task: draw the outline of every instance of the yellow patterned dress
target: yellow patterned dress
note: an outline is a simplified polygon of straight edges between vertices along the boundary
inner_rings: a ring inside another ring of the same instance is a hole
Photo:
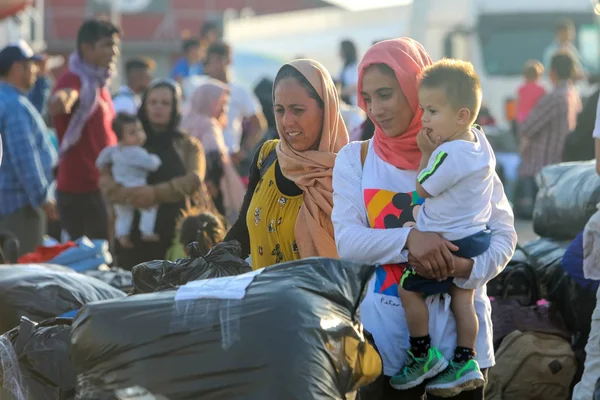
[[[246,218],[250,240],[250,250],[253,269],[258,269],[280,263],[300,259],[295,239],[294,230],[299,211],[303,203],[303,198],[302,194],[295,196],[286,196],[278,188],[275,177],[275,173],[277,161],[275,161],[267,170],[257,185],[251,200]],[[257,166],[260,171],[263,162],[269,153],[275,149],[279,140],[273,140],[265,143],[260,150]]]

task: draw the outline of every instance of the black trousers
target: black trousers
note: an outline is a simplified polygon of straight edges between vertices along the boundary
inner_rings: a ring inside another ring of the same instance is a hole
[[[108,218],[107,207],[100,190],[87,193],[69,193],[57,191],[57,206],[62,225],[72,240],[78,239],[84,235],[91,239],[109,239]]]

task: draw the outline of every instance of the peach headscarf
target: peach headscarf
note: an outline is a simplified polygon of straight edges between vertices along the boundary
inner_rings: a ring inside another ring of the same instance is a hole
[[[295,236],[300,256],[304,258],[314,256],[338,258],[331,219],[333,204],[332,171],[338,151],[349,142],[347,130],[339,110],[338,96],[332,79],[328,71],[319,62],[303,59],[293,61],[287,64],[299,71],[309,82],[320,96],[324,104],[323,125],[318,149],[299,152],[292,149],[280,133],[281,139],[277,147],[278,159],[283,175],[297,184],[303,191],[303,205],[299,213],[295,228]],[[279,126],[277,131],[283,130]]]
[[[374,148],[380,158],[398,168],[410,170],[416,170],[419,166],[421,154],[416,141],[416,136],[422,128],[421,118],[422,112],[419,107],[418,96],[418,81],[423,69],[432,64],[431,59],[421,44],[410,38],[405,37],[397,39],[382,41],[372,46],[366,53],[359,64],[358,104],[365,112],[369,113],[364,97],[361,95],[363,78],[366,68],[374,64],[384,64],[390,67],[394,72],[414,114],[413,119],[407,129],[402,135],[392,138],[386,136],[381,128],[375,121]]]
[[[243,202],[245,187],[230,159],[228,150],[223,137],[223,129],[217,118],[216,114],[229,90],[228,85],[213,79],[207,79],[198,86],[193,93],[190,101],[189,108],[182,119],[181,128],[185,129],[193,136],[200,140],[206,153],[219,152],[223,165],[223,175],[220,182],[220,189],[222,194],[226,217],[232,224],[236,219]]]

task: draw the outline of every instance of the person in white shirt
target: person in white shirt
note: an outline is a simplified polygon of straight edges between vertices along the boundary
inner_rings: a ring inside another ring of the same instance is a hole
[[[361,391],[361,399],[386,399],[422,400],[427,383],[400,392],[391,387],[389,380],[403,367],[410,344],[409,334],[398,286],[404,268],[408,263],[420,276],[442,280],[452,276],[456,286],[475,290],[474,303],[479,325],[475,348],[475,357],[485,378],[488,368],[495,365],[490,306],[485,287],[487,282],[501,272],[513,255],[517,241],[513,214],[498,177],[494,173],[491,200],[491,214],[487,226],[491,233],[490,247],[481,255],[466,259],[452,254],[457,247],[438,233],[418,230],[415,225],[423,202],[416,191],[416,181],[422,155],[415,139],[423,127],[421,120],[423,113],[419,106],[417,87],[420,74],[432,61],[419,43],[409,37],[379,42],[369,49],[359,64],[358,103],[375,125],[375,136],[368,142],[351,142],[338,153],[333,173],[333,206],[332,219],[338,253],[341,258],[367,264],[379,264],[360,307],[360,317],[365,329],[372,335],[384,365],[383,376],[373,385]],[[431,342],[446,359],[451,359],[457,346],[456,324],[447,294],[427,298]],[[484,386],[461,393],[453,398],[483,399]],[[443,398],[429,393],[428,400]]]
[[[340,55],[344,63],[339,78],[341,88],[340,91],[340,95],[344,102],[352,106],[357,106],[357,96],[356,91],[358,80],[358,59],[356,45],[350,40],[343,40],[340,45]]]
[[[120,88],[113,98],[114,108],[116,113],[126,113],[132,115],[137,115],[138,110],[141,103],[141,96],[147,89],[150,85],[155,67],[155,62],[151,59],[143,57],[139,57],[128,60],[125,66],[126,74],[127,84]]]
[[[556,29],[555,40],[544,50],[543,62],[544,66],[547,71],[551,71],[551,61],[554,56],[559,53],[566,53],[571,55],[575,64],[575,80],[580,80],[585,78],[586,72],[582,62],[581,56],[577,48],[573,43],[575,37],[576,31],[575,25],[573,21],[569,19],[563,19],[558,25]]]
[[[206,75],[229,85],[230,89],[230,100],[228,114],[228,123],[223,133],[225,142],[229,149],[233,163],[237,165],[252,152],[261,139],[267,128],[265,119],[259,102],[254,94],[242,86],[230,81],[231,49],[229,45],[220,40],[210,45],[207,51],[204,71]],[[242,138],[243,129],[242,125],[244,121],[248,122],[246,137]]]
[[[442,60],[426,68],[423,72],[418,92],[423,128],[417,135],[417,143],[422,153],[416,185],[416,190],[420,198],[425,199],[416,221],[416,229],[426,232],[437,232],[457,246],[456,255],[466,258],[477,257],[489,248],[491,234],[487,227],[492,211],[491,201],[496,162],[493,151],[483,133],[472,125],[476,119],[481,103],[481,89],[479,79],[471,63],[454,60]],[[444,397],[456,395],[467,389],[484,386],[484,378],[475,357],[475,347],[478,330],[478,323],[474,305],[474,290],[455,285],[452,276],[442,281],[421,277],[409,266],[405,269],[398,289],[410,334],[411,345],[404,368],[390,380],[393,387],[402,390],[417,386],[427,379],[435,378],[427,383],[427,392]],[[425,297],[440,294],[451,294],[451,308],[457,323],[457,345],[453,359],[449,362],[431,343],[429,332],[429,315]]]

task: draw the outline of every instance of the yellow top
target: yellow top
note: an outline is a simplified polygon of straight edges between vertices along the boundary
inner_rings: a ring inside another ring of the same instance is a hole
[[[303,203],[303,198],[302,194],[293,197],[283,195],[277,186],[275,176],[276,161],[268,169],[257,185],[251,200],[246,217],[250,241],[250,249],[253,269],[257,269],[288,261],[298,260],[300,256],[296,244],[294,230],[299,211]],[[263,161],[271,151],[274,151],[279,140],[273,140],[265,143],[261,148],[257,165],[259,171]]]

